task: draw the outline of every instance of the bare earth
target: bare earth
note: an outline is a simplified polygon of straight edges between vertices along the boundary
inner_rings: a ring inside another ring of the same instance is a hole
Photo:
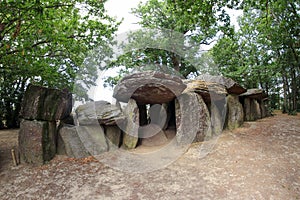
[[[41,167],[34,167],[23,165],[16,167],[12,165],[10,150],[17,145],[17,130],[9,131],[0,131],[0,199],[113,199],[285,199],[300,199],[300,116],[290,116],[277,113],[276,116],[252,122],[245,123],[243,127],[232,131],[225,131],[218,141],[213,151],[206,158],[199,159],[198,149],[201,144],[193,144],[186,154],[166,168],[146,174],[136,174],[117,171],[106,166],[92,158],[77,160],[57,157],[48,164]]]

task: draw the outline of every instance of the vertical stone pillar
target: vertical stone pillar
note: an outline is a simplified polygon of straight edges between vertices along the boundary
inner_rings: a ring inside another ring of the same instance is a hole
[[[222,113],[218,107],[215,102],[211,102],[210,108],[211,122],[212,129],[213,135],[220,135],[222,133],[224,124],[225,117],[220,113]]]
[[[128,102],[126,109],[124,111],[125,116],[127,120],[127,122],[123,137],[123,147],[127,149],[131,149],[135,148],[138,142],[138,132],[140,119],[139,118],[139,109],[137,104],[135,100],[134,99],[130,99]]]
[[[251,99],[251,121],[254,121],[258,119],[261,119],[261,113],[260,106],[257,100],[255,99]]]
[[[210,115],[209,110],[203,99],[201,95],[197,94],[197,98],[198,100],[200,117],[199,120],[199,129],[197,133],[193,142],[200,142],[209,139],[211,136],[212,138],[212,130],[211,119]]]
[[[176,136],[177,142],[181,145],[188,145],[192,143],[196,135],[197,131],[195,131],[195,129],[197,130],[199,126],[199,121],[194,119],[198,119],[199,115],[197,115],[197,112],[193,112],[199,110],[194,108],[197,105],[198,101],[196,94],[191,92],[192,93],[185,93],[177,97],[176,101],[175,101],[176,123],[176,129],[177,131]]]
[[[239,101],[239,97],[235,95],[231,95],[231,94],[227,96],[227,112],[226,123],[226,127],[230,130],[232,130],[242,125],[244,121],[244,113],[242,104]]]
[[[251,108],[251,99],[249,98],[245,98],[244,101],[244,120],[247,121],[252,121],[254,120],[252,115]]]
[[[33,120],[34,121],[26,120],[22,120],[20,126],[19,139],[18,137],[19,144],[20,160],[27,163],[37,165],[43,165],[43,163],[52,159],[56,153],[56,141],[57,137],[56,128],[56,122],[39,121]]]

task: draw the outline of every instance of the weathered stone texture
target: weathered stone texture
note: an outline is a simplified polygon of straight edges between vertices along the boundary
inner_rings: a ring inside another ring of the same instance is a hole
[[[84,146],[78,135],[77,128],[74,126],[69,125],[65,125],[59,129],[58,140],[58,144],[57,153],[60,154],[64,154],[71,158],[80,158],[87,157],[90,155]]]
[[[223,130],[225,121],[226,113],[226,104],[225,100],[227,99],[222,100],[224,101],[216,101],[211,103],[210,106],[211,122],[213,135],[215,135],[216,136],[221,134]]]
[[[22,120],[20,126],[19,136],[18,141],[19,139],[19,150],[21,162],[37,165],[41,165],[53,158],[56,152],[56,140],[57,136],[56,129],[56,123],[54,122],[38,121]]]
[[[235,95],[228,95],[227,98],[227,110],[226,127],[230,130],[232,130],[239,127],[243,124],[244,120],[244,114],[243,107],[239,100],[239,97]]]
[[[123,139],[123,147],[127,149],[131,149],[135,148],[138,142],[138,137],[139,121],[139,110],[135,100],[134,99],[130,99],[124,111],[127,121],[126,125],[122,128],[124,130]]]
[[[198,95],[195,93],[185,93],[181,95],[180,95],[175,102],[176,116],[176,128],[177,132],[176,137],[177,140],[180,145],[187,145],[193,142],[197,134],[201,133],[201,125],[200,121],[201,117],[201,109],[202,109],[199,103]]]
[[[243,93],[238,96],[243,97],[254,99],[261,100],[267,97],[267,94],[261,89],[255,88],[251,88],[253,89],[247,89],[247,92]]]
[[[119,148],[121,144],[122,131],[121,130],[118,126],[106,126],[104,127],[105,131],[105,134],[109,150],[111,150]]]
[[[198,80],[202,80],[206,82],[208,82],[217,83],[222,85],[226,87],[228,93],[230,94],[234,94],[238,95],[243,93],[246,92],[246,89],[241,86],[233,80],[231,78],[227,78],[222,76],[214,76],[206,74],[202,75],[201,75],[196,78]]]
[[[185,80],[186,85],[187,83],[187,88],[183,91],[186,92],[195,92],[199,94],[200,94],[206,103],[210,103],[212,101],[219,100],[225,98],[227,94],[225,87],[218,83],[208,82],[200,80]]]
[[[99,124],[104,125],[115,125],[120,122],[125,120],[125,118],[120,108],[105,101],[97,101],[93,102],[90,102],[83,105],[78,106],[75,112],[76,112],[77,118],[80,126],[81,125],[95,125]]]
[[[76,127],[78,135],[82,143],[85,148],[89,153],[91,155],[95,156],[107,151],[108,151],[108,147],[106,141],[103,128],[99,125],[94,125],[92,126],[80,126]]]
[[[128,102],[130,98],[134,99],[140,104],[159,104],[168,102],[172,100],[177,96],[181,94],[186,87],[186,86],[182,81],[182,79],[176,76],[162,73],[163,72],[150,71],[142,72],[129,75],[125,77],[118,83],[114,89],[113,97],[120,101],[124,102]]]
[[[243,106],[244,110],[244,117],[245,121],[254,121],[262,118],[260,105],[256,99],[248,98],[244,98],[244,102]]]
[[[212,135],[211,117],[210,116],[209,110],[203,99],[200,95],[197,95],[199,106],[200,118],[198,119],[199,121],[199,129],[195,137],[194,142],[199,142],[209,139]]]
[[[67,91],[64,91],[55,89],[51,89],[39,86],[29,85],[24,95],[22,103],[22,107],[20,113],[20,118],[32,120],[53,121],[63,119],[69,116],[71,112],[72,108],[72,94]]]

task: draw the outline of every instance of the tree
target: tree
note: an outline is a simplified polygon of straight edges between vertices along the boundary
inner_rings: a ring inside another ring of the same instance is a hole
[[[282,89],[283,103],[282,107],[284,112],[295,113],[299,104],[299,81],[300,67],[299,57],[300,47],[299,43],[300,31],[298,24],[299,20],[299,12],[300,4],[293,1],[279,0],[280,1],[267,0],[263,1],[244,1],[243,7],[244,11],[244,16],[239,20],[240,30],[231,38],[225,37],[220,39],[212,50],[215,61],[218,65],[223,74],[239,81],[247,87],[259,87],[264,89],[271,97],[271,105],[278,105],[281,103],[273,103],[278,100],[279,93]]]
[[[169,36],[163,38],[173,38],[173,33],[182,34],[183,38],[180,42],[184,43],[188,42],[189,45],[178,44],[184,47],[181,49],[185,52],[193,53],[193,56],[189,54],[189,58],[193,57],[194,61],[198,58],[200,58],[201,52],[200,45],[208,45],[213,42],[217,34],[232,34],[233,29],[230,25],[230,18],[226,11],[225,7],[233,7],[238,5],[238,1],[204,0],[198,0],[194,1],[190,0],[184,1],[168,0],[164,1],[156,0],[150,0],[145,3],[140,3],[137,8],[133,9],[134,14],[141,19],[140,24],[143,28],[147,28],[147,31],[134,32],[129,37],[129,45],[131,48],[133,43],[145,43],[150,41],[157,40],[157,37],[150,34],[148,30],[158,30]],[[176,71],[184,77],[188,77],[199,73],[197,67],[198,63],[191,63],[184,57],[176,52],[166,49],[148,48],[140,49],[132,48],[131,51],[126,51],[126,54],[120,56],[118,60],[112,63],[109,67],[122,66],[126,66],[127,69],[131,69],[136,67],[151,64],[156,65],[157,70],[165,66]],[[162,43],[173,42],[171,41],[161,40]],[[108,79],[113,82],[117,80],[113,78]],[[124,70],[120,73],[125,73],[128,71]]]
[[[112,39],[112,35],[117,29],[118,23],[112,18],[105,14],[104,1],[90,0],[81,0],[77,1],[69,0],[61,1],[57,0],[45,1],[47,0],[24,1],[19,1],[7,0],[0,3],[0,58],[1,62],[0,67],[0,127],[4,119],[8,128],[18,126],[18,115],[22,98],[27,85],[31,83],[58,88],[66,88],[78,94],[78,98],[88,98],[83,88],[92,86],[97,78],[96,75],[97,67],[89,64],[85,59],[89,51],[98,46],[102,46],[102,49],[108,51],[108,45]],[[75,85],[76,78],[82,80],[80,85]]]

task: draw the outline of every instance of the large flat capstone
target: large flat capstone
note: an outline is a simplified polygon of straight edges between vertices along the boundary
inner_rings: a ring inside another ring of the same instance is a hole
[[[215,76],[207,74],[204,74],[199,76],[195,79],[200,80],[202,80],[207,82],[218,83],[226,87],[228,93],[230,94],[234,94],[238,95],[243,93],[247,91],[246,89],[241,86],[233,80],[231,78],[227,78],[222,76]]]
[[[205,102],[208,103],[212,102],[210,101],[220,100],[224,99],[226,97],[227,93],[225,87],[218,83],[202,81],[203,80],[185,80],[183,81],[187,84],[187,88],[184,91],[184,93],[193,92],[200,94]]]
[[[159,104],[169,102],[175,98],[175,97],[180,95],[186,87],[181,78],[177,76],[161,73],[163,72],[150,71],[142,72],[129,75],[125,77],[118,83],[114,89],[113,97],[122,102],[128,102],[130,98],[134,99],[140,104]]]
[[[247,92],[243,93],[239,95],[242,98],[248,98],[261,100],[267,98],[268,96],[262,89],[254,88],[250,89],[248,89]]]

